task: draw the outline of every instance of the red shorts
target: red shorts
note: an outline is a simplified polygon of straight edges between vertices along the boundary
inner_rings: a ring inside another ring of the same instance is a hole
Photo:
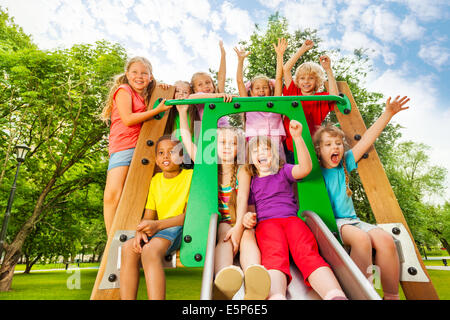
[[[317,243],[312,233],[304,221],[297,217],[290,217],[288,218],[278,218],[268,219],[258,223],[256,227],[256,239],[261,252],[261,262],[267,270],[273,269],[278,270],[286,274],[288,278],[288,285],[292,278],[290,271],[289,253],[291,253],[294,262],[303,275],[305,284],[309,287],[311,286],[307,280],[312,272],[321,267],[330,267],[319,254]]]

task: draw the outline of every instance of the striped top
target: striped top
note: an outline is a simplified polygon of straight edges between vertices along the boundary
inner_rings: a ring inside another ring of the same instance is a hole
[[[230,184],[226,185],[219,185],[218,190],[218,211],[221,213],[220,222],[224,222],[231,223],[231,216],[230,212],[229,203],[233,189]]]

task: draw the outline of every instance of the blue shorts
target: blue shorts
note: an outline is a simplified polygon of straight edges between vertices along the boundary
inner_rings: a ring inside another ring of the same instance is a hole
[[[129,149],[112,153],[109,159],[108,171],[114,168],[121,166],[130,166],[131,162],[134,152],[135,148],[130,148],[132,149]]]
[[[171,227],[161,230],[154,235],[149,237],[148,236],[148,240],[152,239],[153,237],[157,237],[166,239],[170,241],[171,243],[166,253],[166,255],[167,255],[179,249],[181,245],[182,234],[183,228],[182,226],[174,226],[176,227]]]

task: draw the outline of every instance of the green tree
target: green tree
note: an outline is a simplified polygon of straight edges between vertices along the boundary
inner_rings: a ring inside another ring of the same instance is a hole
[[[432,197],[442,194],[445,189],[446,169],[439,166],[431,165],[429,155],[431,148],[425,144],[410,141],[397,144],[395,148],[391,151],[385,165],[385,169],[397,198],[397,199],[407,221],[415,240],[419,243],[430,245],[430,242],[440,241],[445,248],[449,248],[448,243],[450,240],[450,226],[448,201],[445,206],[433,205],[431,201],[437,201]]]
[[[21,222],[13,237],[10,233],[5,248],[4,260],[0,270],[0,290],[4,291],[9,290],[15,265],[18,260],[25,241],[39,222],[43,221],[47,214],[53,211],[65,201],[69,195],[93,183],[100,175],[104,175],[105,167],[101,168],[95,163],[106,163],[108,157],[105,151],[107,127],[96,117],[108,91],[108,83],[114,75],[121,72],[126,58],[125,50],[119,45],[102,41],[92,45],[77,45],[65,50],[42,51],[34,47],[16,50],[0,51],[0,70],[2,70],[2,96],[8,98],[0,100],[0,109],[9,121],[1,121],[1,133],[9,138],[14,134],[14,141],[25,143],[32,147],[21,175],[21,183],[26,180],[24,191],[29,196],[25,199],[17,199],[17,208],[21,206],[27,210],[21,211],[13,210],[12,217]],[[17,197],[22,197],[19,191]]]

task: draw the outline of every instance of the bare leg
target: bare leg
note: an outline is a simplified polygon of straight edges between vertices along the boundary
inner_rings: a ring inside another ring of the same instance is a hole
[[[162,260],[171,243],[169,240],[163,238],[155,237],[150,240],[143,248],[142,253],[142,263],[145,275],[148,297],[149,300],[164,300],[166,291],[165,272],[164,272]]]
[[[104,213],[105,226],[108,237],[114,218],[115,214],[122,192],[125,181],[128,172],[129,166],[121,166],[112,169],[108,171],[107,175],[103,201],[104,201],[103,209]]]
[[[217,239],[218,239],[215,251],[215,276],[222,269],[233,264],[233,250],[231,240],[224,242],[223,240],[227,233],[231,229],[231,225],[227,223],[219,223],[218,231],[218,235]]]
[[[371,271],[369,274],[369,268],[372,264],[372,247],[370,238],[368,234],[360,229],[354,226],[350,225],[343,225],[341,231],[343,243],[351,246],[351,251],[350,256],[355,263],[361,271],[366,277],[372,276]]]
[[[269,276],[270,274],[271,286],[268,300],[286,300],[287,280],[287,276],[282,272],[278,270],[272,269],[268,270]]]
[[[261,264],[261,257],[259,248],[257,244],[254,229],[246,229],[243,233],[241,240],[240,247],[240,261],[241,267],[244,271],[251,265],[257,264]]]
[[[324,299],[331,299],[338,296],[341,297],[346,297],[332,271],[329,267],[320,267],[313,272],[309,275],[308,280],[314,290]]]
[[[399,275],[400,265],[396,247],[391,235],[379,228],[368,231],[368,233],[372,241],[372,245],[376,250],[375,263],[379,266],[382,286],[385,294],[385,299],[393,299],[398,300],[399,282]]]
[[[254,229],[245,229],[242,236],[240,246],[240,261],[241,267],[244,272],[245,290],[244,300],[265,300],[269,295],[271,283],[270,281],[270,277],[267,271],[261,264],[261,255],[256,239]]]
[[[120,296],[122,300],[135,300],[137,295],[137,291],[139,282],[139,271],[140,267],[139,265],[141,254],[134,252],[132,247],[134,239],[130,239],[122,246],[121,255],[120,283]]]

